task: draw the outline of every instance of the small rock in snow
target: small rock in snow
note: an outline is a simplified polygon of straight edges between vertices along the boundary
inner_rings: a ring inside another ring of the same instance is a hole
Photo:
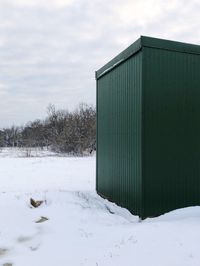
[[[44,201],[40,200],[37,201],[31,198],[30,200],[30,204],[34,207],[36,208],[40,206],[43,202]]]

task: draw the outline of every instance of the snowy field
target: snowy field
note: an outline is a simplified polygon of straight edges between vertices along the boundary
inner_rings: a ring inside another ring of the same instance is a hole
[[[200,207],[194,207],[178,210],[156,218],[140,222],[138,217],[131,215],[128,211],[100,198],[95,192],[95,157],[74,158],[70,157],[61,157],[49,152],[32,153],[35,157],[26,157],[26,151],[7,149],[0,152],[0,266],[99,266],[183,266],[187,265],[200,266]],[[31,208],[30,198],[45,201],[39,208]],[[41,222],[40,217],[45,217],[46,221]]]

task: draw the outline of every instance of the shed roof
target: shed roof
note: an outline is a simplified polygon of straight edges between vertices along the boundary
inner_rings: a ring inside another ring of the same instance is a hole
[[[142,36],[132,44],[126,49],[119,54],[101,68],[100,69],[96,71],[96,79],[97,79],[104,75],[123,62],[133,55],[138,52],[143,48],[141,47],[147,47],[159,49],[169,50],[184,53],[200,54],[200,45],[191,44],[168,40],[161,39],[150,37],[144,36]]]

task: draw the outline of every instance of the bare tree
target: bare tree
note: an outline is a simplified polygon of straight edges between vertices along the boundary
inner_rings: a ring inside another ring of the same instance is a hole
[[[0,133],[0,146],[16,147],[38,147],[42,148],[44,147],[48,147],[59,152],[64,152],[76,154],[82,154],[85,152],[90,152],[95,149],[95,135],[96,130],[95,121],[96,113],[94,107],[83,103],[74,111],[70,112],[66,110],[56,110],[54,105],[50,104],[47,109],[47,118],[43,121],[37,119],[37,120],[27,123],[24,127],[20,127],[12,126],[12,127],[3,129]]]

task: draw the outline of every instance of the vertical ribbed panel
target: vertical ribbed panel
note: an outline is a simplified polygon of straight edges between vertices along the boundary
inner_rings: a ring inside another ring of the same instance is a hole
[[[97,80],[97,189],[98,193],[122,206],[126,207],[133,212],[142,216],[142,184],[141,161],[141,135],[142,95],[142,53],[139,52],[108,73],[104,75]]]
[[[145,216],[155,216],[174,209],[187,206],[200,205],[200,55],[192,54],[161,49],[147,48],[143,48],[143,56],[144,60],[143,71],[143,119],[143,175]]]
[[[133,45],[134,50],[126,50],[102,68],[96,73],[97,83],[97,192],[112,201],[127,208],[132,212],[143,218],[152,216],[156,216],[171,210],[188,206],[200,205],[200,46],[196,46],[145,37],[141,37],[142,41],[137,41],[140,45]],[[123,57],[124,53],[131,57]]]

